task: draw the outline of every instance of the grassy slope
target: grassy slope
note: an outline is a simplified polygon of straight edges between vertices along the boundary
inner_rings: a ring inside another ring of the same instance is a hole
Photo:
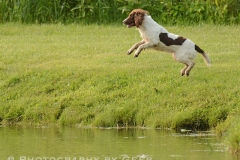
[[[196,60],[196,65],[188,78],[179,76],[183,65],[174,61],[169,53],[162,53],[152,50],[145,50],[137,59],[126,55],[126,51],[135,43],[140,40],[139,33],[134,29],[128,29],[123,26],[100,26],[94,25],[88,26],[70,25],[66,26],[58,25],[39,25],[1,24],[0,29],[0,94],[1,98],[0,119],[3,123],[14,123],[18,122],[38,124],[47,124],[58,123],[64,125],[78,124],[83,125],[106,126],[143,126],[200,129],[218,126],[222,126],[219,130],[230,126],[230,122],[239,115],[240,93],[240,76],[239,40],[240,26],[217,26],[209,25],[185,27],[177,26],[165,27],[170,31],[189,38],[194,41],[210,55],[213,64],[208,68],[199,54]],[[227,117],[227,122],[222,123]]]

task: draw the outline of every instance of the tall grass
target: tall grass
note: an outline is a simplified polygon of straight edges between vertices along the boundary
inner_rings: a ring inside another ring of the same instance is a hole
[[[205,0],[207,1],[199,0],[157,0],[93,0],[74,0],[70,1],[66,0],[50,0],[52,1],[44,0],[0,0],[0,22],[11,22],[34,23],[71,23],[75,22],[84,24],[95,23],[99,24],[118,23],[124,18],[125,18],[130,11],[135,8],[142,8],[148,10],[152,16],[160,22],[165,24],[202,23],[202,22],[220,24],[239,24],[240,20],[240,0]]]

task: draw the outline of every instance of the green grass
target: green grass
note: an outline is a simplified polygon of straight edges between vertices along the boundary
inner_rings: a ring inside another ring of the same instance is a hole
[[[123,19],[129,14],[132,9],[141,8],[149,11],[152,16],[163,24],[197,24],[201,23],[222,24],[239,24],[240,20],[240,11],[239,13],[240,4],[238,0],[180,0],[141,0],[143,1],[135,0],[99,0],[95,1],[89,0],[74,0],[70,1],[66,0],[56,0],[52,1],[42,0],[33,1],[27,0],[0,0],[0,22],[18,22],[32,24],[61,23],[67,24],[71,23],[92,24],[102,24],[117,23]]]
[[[49,124],[114,127],[119,126],[141,126],[159,128],[191,129],[198,130],[213,128],[217,127],[217,131],[228,135],[234,151],[239,151],[239,132],[240,124],[238,120],[240,100],[240,76],[239,40],[240,26],[217,26],[211,25],[189,26],[165,26],[168,30],[191,39],[207,52],[212,60],[212,67],[207,67],[199,54],[196,60],[196,65],[188,78],[180,76],[180,70],[185,66],[174,61],[171,54],[152,50],[144,50],[138,58],[133,58],[133,54],[127,57],[126,52],[134,43],[141,40],[138,32],[134,29],[128,29],[124,26],[116,25],[99,26],[95,25],[83,26],[75,24],[67,25],[24,25],[9,23],[0,25],[0,106],[0,123],[5,124]]]

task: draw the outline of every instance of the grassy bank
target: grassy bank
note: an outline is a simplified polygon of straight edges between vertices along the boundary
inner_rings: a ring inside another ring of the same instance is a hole
[[[129,29],[119,25],[96,26],[98,25],[82,26],[73,24],[65,26],[59,25],[35,25],[1,24],[0,29],[0,120],[2,124],[44,124],[106,126],[144,126],[148,127],[196,129],[197,130],[215,128],[221,134],[227,135],[228,141],[232,143],[233,152],[239,149],[240,136],[239,106],[240,102],[240,76],[239,40],[240,26],[215,26],[211,25],[195,26],[171,26],[165,27],[170,31],[189,38],[194,41],[210,55],[213,64],[208,68],[199,54],[196,60],[196,65],[188,78],[179,76],[183,65],[174,61],[169,53],[163,53],[152,50],[145,50],[137,59],[126,55],[126,51],[136,42],[140,40],[139,33],[134,29]]]

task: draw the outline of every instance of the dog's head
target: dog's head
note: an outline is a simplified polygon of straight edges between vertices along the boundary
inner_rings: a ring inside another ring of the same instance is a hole
[[[142,23],[144,19],[144,16],[148,14],[148,12],[142,9],[134,9],[129,15],[123,22],[124,25],[127,25],[128,28],[130,28],[134,26],[139,27]]]

